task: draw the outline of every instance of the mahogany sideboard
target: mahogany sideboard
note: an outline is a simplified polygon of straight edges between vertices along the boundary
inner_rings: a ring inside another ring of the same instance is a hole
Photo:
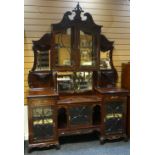
[[[117,77],[117,72],[113,64],[112,58],[113,48],[113,41],[109,41],[101,32],[101,26],[96,24],[95,23],[90,13],[84,13],[78,2],[73,11],[68,11],[64,14],[63,18],[59,23],[51,25],[51,33],[46,33],[38,41],[33,41],[34,63],[28,77],[29,90],[28,99],[29,135],[29,151],[35,147],[49,147],[53,145],[58,149],[60,148],[59,137],[64,136],[90,133],[94,131],[98,132],[101,144],[103,144],[106,139],[112,140],[113,139],[124,138],[125,142],[128,139],[126,131],[127,103],[128,90],[126,89],[116,87]]]

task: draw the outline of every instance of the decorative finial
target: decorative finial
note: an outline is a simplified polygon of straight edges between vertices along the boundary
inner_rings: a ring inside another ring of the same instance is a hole
[[[81,7],[80,8],[79,1],[77,5],[74,9],[73,12],[77,13],[76,14],[74,18],[76,20],[81,20],[81,16],[80,16],[82,11],[83,12],[84,12]]]

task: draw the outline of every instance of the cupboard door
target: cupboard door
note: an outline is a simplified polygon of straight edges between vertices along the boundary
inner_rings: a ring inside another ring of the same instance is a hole
[[[55,60],[55,65],[58,67],[69,67],[73,65],[73,59],[74,59],[72,55],[73,41],[73,39],[72,34],[73,36],[72,28],[67,28],[69,29],[63,30],[60,32],[56,34],[55,35],[55,51],[56,56],[54,62]]]
[[[97,34],[95,34],[89,30],[85,31],[87,30],[79,30],[80,35],[79,39],[80,39],[79,43],[80,57],[80,67],[93,67],[93,68],[97,66],[97,43],[98,45],[97,40]]]
[[[116,100],[111,100],[111,101],[109,100],[105,102],[105,111],[104,122],[105,130],[105,134],[110,134],[123,133],[124,131],[125,113],[125,109],[126,105],[125,107],[126,102],[123,101],[125,100],[118,99]]]
[[[73,106],[75,107],[70,107],[69,110],[69,118],[70,124],[71,126],[78,125],[89,125],[91,124],[92,110],[91,106]]]
[[[51,106],[35,106],[31,108],[32,112],[32,129],[33,137],[33,141],[48,140],[52,139],[53,137],[54,139],[55,133],[54,110]]]
[[[90,34],[86,34],[82,31],[80,31],[80,66],[93,66],[95,65],[95,61],[93,59],[93,36]]]

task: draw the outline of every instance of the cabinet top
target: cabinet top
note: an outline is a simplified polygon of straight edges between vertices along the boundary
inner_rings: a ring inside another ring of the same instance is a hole
[[[51,89],[47,88],[37,88],[33,89],[30,89],[29,92],[28,98],[43,97],[57,97],[58,95],[58,94],[54,89],[50,88]]]
[[[96,91],[102,94],[113,94],[122,93],[125,94],[123,93],[127,94],[130,92],[126,89],[120,88],[95,88]]]

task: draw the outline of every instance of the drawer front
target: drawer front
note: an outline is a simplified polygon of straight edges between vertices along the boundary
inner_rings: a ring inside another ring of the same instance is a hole
[[[123,96],[115,95],[106,95],[108,96],[104,96],[104,101],[109,101],[107,100],[111,101],[115,100],[114,101],[118,100],[119,101],[126,102],[127,98],[127,96]]]
[[[34,98],[36,99],[32,98],[34,99],[28,99],[28,104],[31,106],[35,106],[44,105],[48,105],[55,104],[55,100],[54,100],[50,98]]]

